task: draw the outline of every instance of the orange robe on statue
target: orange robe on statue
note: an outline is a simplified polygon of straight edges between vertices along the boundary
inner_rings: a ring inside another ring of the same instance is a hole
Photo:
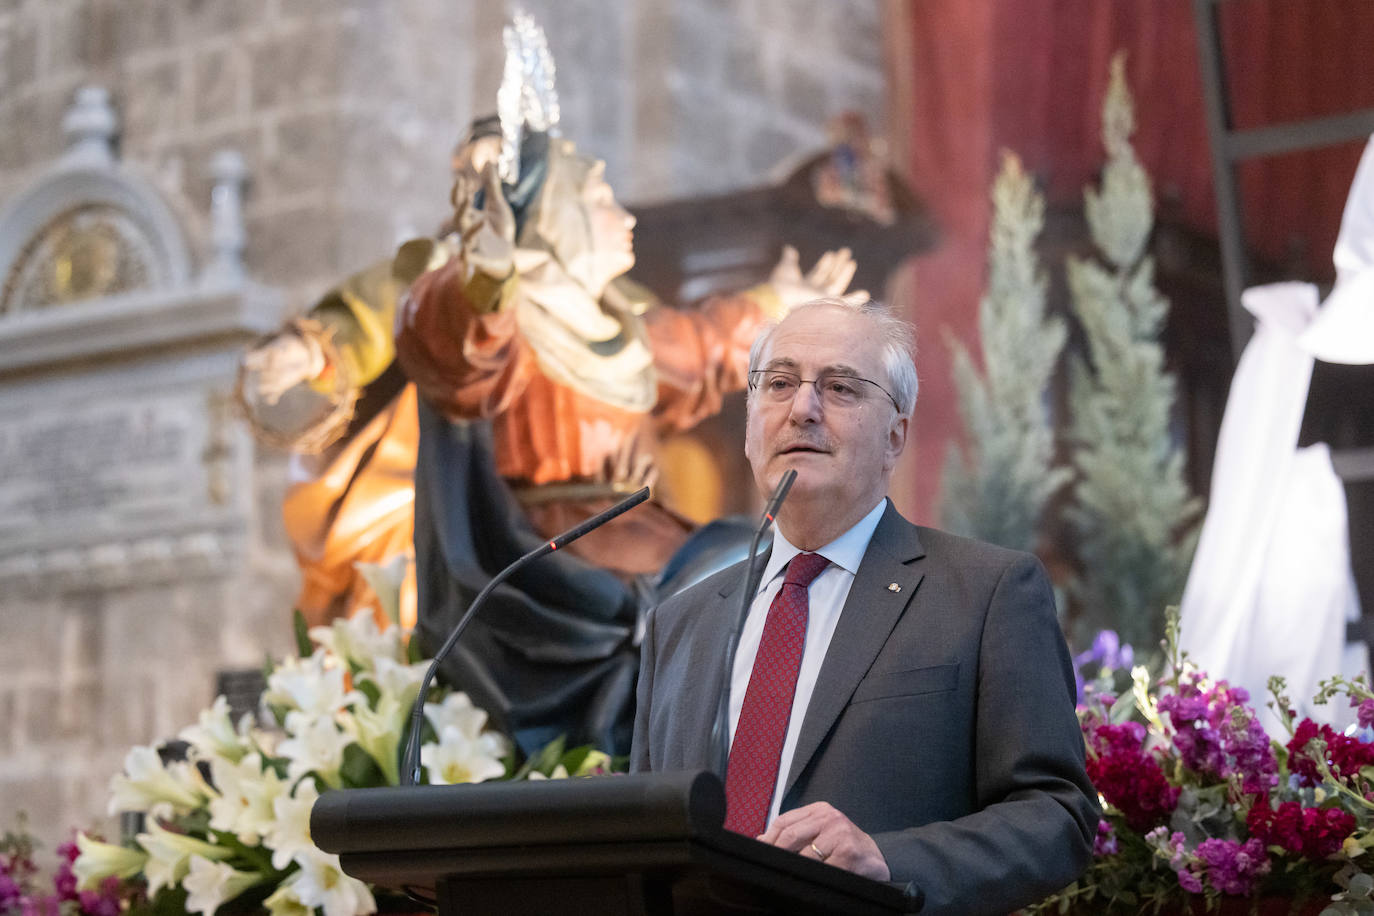
[[[745,386],[749,347],[766,316],[760,302],[767,296],[746,294],[713,298],[692,311],[652,304],[640,318],[627,313],[624,321],[641,321],[653,361],[658,400],[647,413],[620,408],[557,380],[542,371],[535,351],[518,330],[514,309],[482,313],[473,308],[465,293],[465,270],[459,258],[416,279],[402,309],[396,339],[398,359],[423,398],[450,420],[490,419],[497,470],[521,499],[536,530],[549,538],[616,502],[619,496],[654,481],[657,444],[661,436],[690,427],[720,410],[724,395]],[[657,573],[692,531],[691,523],[654,501],[622,516],[568,548],[591,563],[625,577]]]

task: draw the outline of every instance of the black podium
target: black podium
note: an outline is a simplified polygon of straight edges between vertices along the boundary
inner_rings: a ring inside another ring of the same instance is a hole
[[[321,796],[311,812],[312,839],[322,850],[339,854],[345,873],[380,886],[406,890],[437,902],[441,916],[494,916],[585,913],[663,916],[670,914],[889,914],[918,912],[922,894],[912,887],[876,882],[723,830],[725,799],[720,779],[707,771],[607,776],[582,779],[330,791]]]

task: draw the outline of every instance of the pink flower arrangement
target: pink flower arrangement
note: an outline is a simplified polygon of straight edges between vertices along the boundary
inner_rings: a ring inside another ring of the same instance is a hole
[[[0,916],[118,916],[142,896],[136,884],[113,877],[105,879],[96,889],[78,891],[78,879],[72,868],[79,852],[74,842],[61,843],[57,849],[58,861],[49,889],[44,887],[39,868],[34,858],[36,845],[21,817],[19,826],[0,837]]]
[[[1177,617],[1170,617],[1164,678],[1152,679],[1144,666],[1132,669],[1130,690],[1118,700],[1122,659],[1129,666],[1133,653],[1113,636],[1099,637],[1092,650],[1074,659],[1081,667],[1079,717],[1084,736],[1088,771],[1104,808],[1090,867],[1084,877],[1034,908],[1038,912],[1124,913],[1200,911],[1228,898],[1250,901],[1273,897],[1330,904],[1325,913],[1374,913],[1374,877],[1364,872],[1374,840],[1374,744],[1306,719],[1297,721],[1281,678],[1271,679],[1272,707],[1290,736],[1285,744],[1266,735],[1246,691],[1198,671],[1177,648]],[[1341,695],[1348,697],[1361,729],[1374,728],[1374,693],[1362,678],[1324,681],[1315,702],[1323,703]]]

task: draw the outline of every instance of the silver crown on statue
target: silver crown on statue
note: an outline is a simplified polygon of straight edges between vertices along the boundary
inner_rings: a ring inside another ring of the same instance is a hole
[[[557,137],[560,114],[555,81],[555,66],[543,31],[534,18],[518,7],[512,17],[512,22],[503,29],[503,41],[506,51],[503,77],[497,98],[502,137],[502,145],[498,165],[498,172],[504,183],[513,184],[519,180],[521,143],[526,129]]]

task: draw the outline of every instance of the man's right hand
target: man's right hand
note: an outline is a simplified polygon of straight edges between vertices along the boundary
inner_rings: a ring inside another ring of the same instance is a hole
[[[886,860],[872,837],[860,829],[842,813],[826,802],[817,802],[781,813],[757,839],[877,881],[889,881],[891,876]]]
[[[242,361],[245,369],[254,374],[258,397],[268,405],[276,404],[284,393],[297,385],[314,379],[325,369],[326,362],[323,352],[315,341],[290,333],[282,333],[245,354]]]

